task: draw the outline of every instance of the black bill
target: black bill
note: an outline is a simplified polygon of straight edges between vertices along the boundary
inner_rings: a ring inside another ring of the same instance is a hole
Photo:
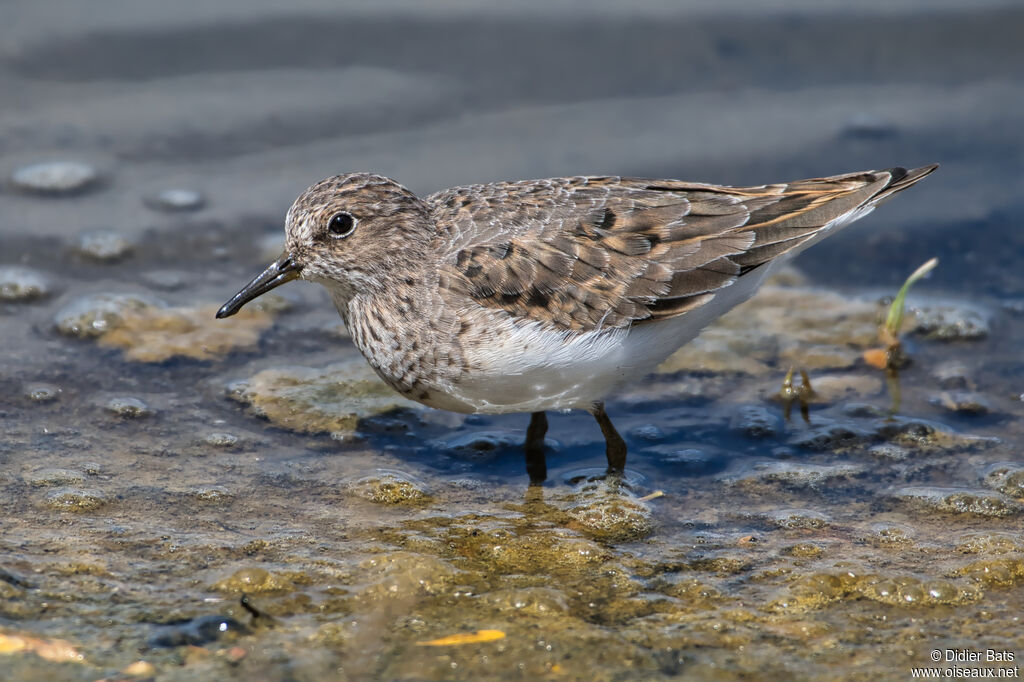
[[[270,265],[220,308],[216,314],[216,318],[221,319],[236,314],[246,303],[275,288],[299,277],[301,269],[292,259],[290,255],[285,253]]]

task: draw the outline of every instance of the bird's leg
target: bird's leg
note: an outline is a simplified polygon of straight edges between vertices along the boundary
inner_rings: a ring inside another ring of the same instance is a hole
[[[613,425],[604,408],[604,402],[597,402],[590,411],[598,422],[606,442],[606,453],[608,464],[608,473],[622,473],[625,468],[627,449],[625,442]]]
[[[532,413],[526,436],[525,449],[526,470],[532,483],[539,483],[545,481],[547,473],[544,441],[548,426],[545,412],[541,411]]]

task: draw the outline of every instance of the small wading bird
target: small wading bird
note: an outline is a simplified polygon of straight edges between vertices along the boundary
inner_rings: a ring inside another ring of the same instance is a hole
[[[431,407],[466,413],[532,412],[525,443],[527,471],[534,482],[545,479],[544,437],[547,430],[546,410],[586,409],[594,415],[605,438],[609,472],[622,472],[626,462],[626,445],[605,412],[603,400],[627,382],[641,378],[712,321],[751,296],[769,273],[798,252],[870,212],[879,204],[924,178],[937,164],[910,170],[896,168],[752,187],[729,187],[669,180],[610,177],[575,177],[454,187],[421,199],[390,178],[364,173],[335,175],[308,188],[286,214],[286,251],[217,312],[218,319],[235,314],[247,301],[298,277],[326,287],[355,344],[381,378],[402,395]]]

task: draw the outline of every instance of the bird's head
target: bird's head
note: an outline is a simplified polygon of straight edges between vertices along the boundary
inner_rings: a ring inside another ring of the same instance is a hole
[[[284,253],[219,309],[216,317],[223,318],[235,314],[246,303],[280,285],[297,278],[324,284],[336,299],[346,300],[358,293],[379,291],[405,279],[405,274],[422,266],[434,231],[427,206],[414,194],[396,182],[383,176],[363,173],[353,173],[330,177],[308,188],[292,205],[286,217],[286,244]]]

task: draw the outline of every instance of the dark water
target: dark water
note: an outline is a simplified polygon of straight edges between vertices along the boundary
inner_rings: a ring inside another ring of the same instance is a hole
[[[36,162],[79,160],[97,175],[70,192],[40,194],[9,180],[0,194],[0,677],[7,679],[428,679],[907,678],[935,652],[962,652],[956,666],[1013,669],[1024,653],[1020,622],[1024,577],[1021,343],[1024,339],[1021,215],[1024,15],[1014,3],[926,3],[693,5],[523,5],[490,10],[455,4],[292,5],[178,2],[172,11],[111,0],[87,5],[8,2],[0,50],[0,118],[0,169],[7,177]],[[468,417],[427,410],[393,397],[369,372],[320,289],[298,283],[228,323],[212,320],[213,311],[276,253],[284,212],[299,190],[328,174],[352,170],[382,171],[422,193],[464,182],[583,173],[615,173],[751,184],[937,160],[942,169],[862,222],[804,254],[789,271],[607,407],[631,449],[624,480],[602,480],[603,441],[589,414],[550,415],[549,480],[530,488],[520,454],[527,416]],[[914,268],[935,255],[941,265],[911,293],[905,344],[912,361],[893,384],[861,358],[876,343],[881,304]],[[790,366],[806,368],[816,394],[805,423],[796,405],[788,421],[776,395]],[[501,630],[503,638],[467,643],[421,644],[479,630]],[[197,191],[200,196],[159,197],[169,188]]]

